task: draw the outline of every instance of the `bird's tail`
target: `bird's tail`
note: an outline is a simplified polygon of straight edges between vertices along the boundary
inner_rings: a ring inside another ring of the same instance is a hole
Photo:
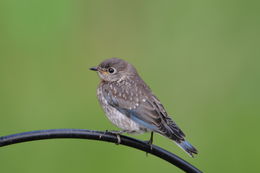
[[[178,143],[177,141],[176,144],[181,148],[188,154],[192,157],[194,157],[193,154],[198,154],[198,152],[196,148],[191,145],[188,141],[182,141]]]

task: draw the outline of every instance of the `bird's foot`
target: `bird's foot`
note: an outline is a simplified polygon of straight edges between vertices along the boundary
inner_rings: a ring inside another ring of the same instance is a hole
[[[117,143],[115,144],[119,145],[121,143],[121,139],[120,136],[122,133],[126,133],[127,131],[124,130],[120,131],[114,131],[106,130],[106,133],[111,133],[116,135],[117,139]]]
[[[149,141],[145,141],[150,147],[151,152],[153,148],[153,146],[152,148],[153,138],[153,132],[151,132],[151,135]],[[148,156],[148,152],[146,152],[146,156]]]
[[[145,141],[145,143],[147,143],[150,147],[150,151],[154,150],[153,149],[153,145],[150,140],[149,141]],[[148,152],[146,152],[146,156],[148,156]]]

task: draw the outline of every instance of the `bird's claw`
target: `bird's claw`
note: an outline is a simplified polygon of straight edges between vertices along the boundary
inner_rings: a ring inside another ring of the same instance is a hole
[[[116,134],[117,139],[117,143],[115,144],[119,145],[121,143],[121,139],[119,134]]]
[[[125,133],[125,131],[112,131],[106,130],[106,133],[111,133],[115,135],[116,135],[117,139],[116,145],[117,144],[118,146],[121,142],[120,134],[121,135],[123,133]]]
[[[150,151],[152,151],[153,147],[152,142],[153,144],[153,132],[151,132],[150,140],[145,142],[150,146]],[[146,152],[146,156],[148,156],[148,152]]]

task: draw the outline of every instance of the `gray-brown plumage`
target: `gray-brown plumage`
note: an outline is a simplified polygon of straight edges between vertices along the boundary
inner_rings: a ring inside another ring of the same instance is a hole
[[[96,71],[97,71],[101,79],[101,82],[97,90],[98,99],[108,118],[111,122],[128,133],[132,133],[155,132],[171,139],[185,151],[190,155],[197,154],[197,150],[189,143],[184,139],[185,135],[182,131],[168,115],[160,101],[154,96],[150,88],[145,83],[138,74],[136,70],[132,65],[121,59],[116,58],[112,58],[104,61],[96,67],[90,69]]]

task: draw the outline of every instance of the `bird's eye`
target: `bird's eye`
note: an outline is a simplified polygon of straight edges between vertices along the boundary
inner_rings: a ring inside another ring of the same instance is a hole
[[[108,72],[112,74],[113,72],[114,74],[116,70],[114,68],[110,67],[109,69],[108,67]]]

